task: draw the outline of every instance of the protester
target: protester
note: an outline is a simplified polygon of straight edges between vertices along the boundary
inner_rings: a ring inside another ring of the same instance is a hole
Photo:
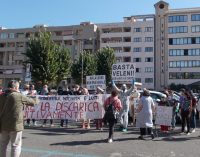
[[[82,128],[85,129],[90,129],[90,119],[83,119],[82,122]],[[89,95],[89,93],[87,88],[82,88],[82,95]]]
[[[166,106],[167,107],[168,106],[169,108],[170,104],[170,103],[168,99],[167,99],[163,94],[159,103],[158,101],[158,106]],[[160,125],[160,130],[163,132],[168,132],[170,127],[171,126]]]
[[[130,110],[130,114],[132,118],[133,124],[134,127],[135,123],[135,109],[138,104],[140,96],[140,93],[136,90],[132,92],[129,98]]]
[[[95,119],[96,127],[97,130],[102,130],[103,128],[103,123],[102,119]],[[104,90],[102,88],[98,87],[97,86],[96,93],[97,94],[102,94],[100,95],[104,94]],[[103,98],[103,97],[102,96],[102,98]],[[101,105],[102,105],[102,104],[101,103]]]
[[[42,92],[41,90],[40,95],[54,95],[56,94],[52,91],[54,90],[50,91],[49,92],[48,86],[46,83],[43,87]],[[46,125],[47,119],[44,119],[42,127],[46,127]],[[50,119],[50,126],[53,127],[54,126],[53,121],[53,119]]]
[[[118,99],[118,95],[117,91],[113,90],[111,93],[111,96],[106,99],[104,103],[104,107],[106,112],[105,115],[109,112],[108,111],[109,105],[112,109],[113,107],[116,112],[120,112],[120,111],[122,107],[120,99]],[[106,119],[104,119],[107,123],[108,121],[109,126],[109,130],[108,143],[112,143],[113,141],[114,126],[116,122],[116,117],[113,115],[109,116],[105,116],[104,118]]]
[[[26,105],[31,106],[35,106],[33,105],[37,102],[32,99],[27,97],[19,92],[19,82],[15,80],[11,80],[8,84],[8,90],[5,91],[5,94],[0,95],[0,115],[1,127],[0,150],[0,156],[2,157],[6,157],[7,146],[10,140],[11,144],[11,157],[19,157],[21,153],[22,140],[23,122],[23,106]]]
[[[127,130],[128,124],[128,118],[129,108],[129,104],[128,95],[129,97],[132,91],[133,91],[135,86],[134,85],[134,81],[135,83],[134,79],[132,82],[132,86],[128,91],[127,88],[126,84],[123,84],[121,89],[118,89],[113,80],[112,82],[112,86],[119,94],[119,95],[122,105],[123,106],[121,111],[120,112],[119,118],[120,122],[120,130],[124,132],[128,131]]]
[[[152,98],[151,99],[149,90],[145,89],[144,90],[142,96],[139,102],[138,108],[137,109],[136,126],[136,127],[140,128],[140,136],[137,138],[142,139],[144,139],[144,135],[146,135],[146,127],[149,135],[150,134],[152,139],[154,139],[154,136],[152,128],[153,128],[153,112],[155,109],[155,105]]]
[[[180,105],[181,109],[182,125],[182,133],[184,133],[185,126],[186,124],[187,128],[186,134],[189,135],[190,135],[190,119],[192,108],[192,101],[190,96],[188,92],[183,89],[181,90]]]
[[[197,100],[194,95],[192,91],[189,91],[189,94],[191,98],[192,104],[191,108],[192,106],[191,113],[191,117],[190,122],[191,120],[191,133],[194,133],[196,128],[196,114]]]
[[[24,87],[22,91],[20,92],[24,95],[27,95],[29,92],[29,84],[24,84]]]
[[[29,91],[27,95],[30,96],[36,96],[37,94],[37,90],[36,92],[35,87],[32,83],[32,85],[30,85],[30,87]],[[37,126],[35,119],[32,119],[33,126]],[[27,126],[30,126],[30,119],[27,119]]]

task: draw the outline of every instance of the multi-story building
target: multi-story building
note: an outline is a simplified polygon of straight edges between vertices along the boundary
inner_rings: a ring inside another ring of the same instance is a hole
[[[84,22],[79,25],[67,26],[49,27],[45,25],[37,25],[32,28],[16,29],[9,29],[1,28],[0,31],[0,86],[5,86],[9,80],[14,79],[21,80],[23,81],[25,77],[25,73],[23,65],[23,61],[26,59],[24,55],[22,55],[26,50],[28,41],[31,35],[37,35],[39,31],[45,30],[52,33],[52,38],[56,43],[61,45],[67,48],[71,51],[71,56],[74,61],[84,49],[85,50],[93,52],[97,50],[97,26],[88,22]]]
[[[169,4],[163,1],[161,1],[155,4],[155,8],[156,12],[155,17],[155,73],[156,82],[155,80],[155,89],[160,90],[172,83],[177,84],[181,84],[188,85],[192,83],[200,81],[200,8],[173,9],[169,9]]]
[[[0,27],[0,86],[5,84],[7,80],[16,78],[23,80],[24,78],[24,72],[22,64],[25,59],[22,53],[26,51],[28,39],[31,34],[37,34],[39,30],[44,29],[52,32],[52,36],[54,41],[70,49],[71,51],[72,59],[75,60],[83,50],[88,50],[94,52],[100,48],[108,46],[114,49],[117,61],[118,62],[134,62],[136,65],[136,81],[142,82],[144,87],[152,89],[161,90],[172,83],[189,85],[189,84],[200,81],[200,8],[174,9],[169,9],[169,4],[163,1],[160,1],[154,5],[155,9],[155,14],[124,17],[124,21],[116,23],[93,24],[86,22],[79,24],[81,25],[68,26],[48,27],[39,25],[32,28],[20,29],[5,29]]]
[[[154,88],[154,15],[140,15],[138,16],[124,17],[124,22],[116,23],[97,24],[100,34],[100,48],[108,46],[114,49],[116,56],[117,62],[134,62],[136,66],[136,71],[135,76],[137,81],[142,83],[144,87],[152,89]]]

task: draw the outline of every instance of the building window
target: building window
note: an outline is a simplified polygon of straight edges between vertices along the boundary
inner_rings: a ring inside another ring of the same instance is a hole
[[[169,68],[187,68],[196,67],[200,67],[200,60],[183,60],[179,61],[170,61],[169,64]]]
[[[168,18],[168,22],[187,22],[188,20],[188,19],[187,15],[177,15],[173,16],[169,16]]]
[[[200,32],[200,25],[196,25],[191,27],[191,31],[192,33],[199,32]]]
[[[145,67],[145,72],[149,72],[147,73],[152,72],[153,72],[153,67]]]
[[[200,44],[200,37],[187,37],[185,38],[169,38],[169,45],[180,45],[195,44]]]
[[[134,28],[134,32],[141,32],[141,28]]]
[[[131,62],[131,57],[124,57],[124,62]]]
[[[169,79],[200,79],[200,72],[170,72],[169,75]]]
[[[137,82],[141,82],[141,78],[135,78],[136,83]]]
[[[145,52],[153,52],[153,47],[145,47]]]
[[[133,62],[141,62],[141,58],[133,58]]]
[[[140,73],[141,72],[141,68],[136,68],[136,73]]]
[[[153,37],[145,37],[145,42],[153,42]]]
[[[153,78],[145,78],[145,83],[153,83]]]
[[[142,40],[142,38],[141,37],[137,37],[133,39],[133,42],[141,42]]]
[[[15,38],[15,34],[13,33],[9,33],[9,38],[13,38],[11,39]]]
[[[139,47],[135,47],[133,50],[133,52],[141,52],[141,49],[143,48]]]
[[[153,57],[146,57],[145,60],[145,62],[153,62]]]
[[[153,27],[145,27],[145,32],[153,32]]]
[[[7,39],[8,38],[8,34],[6,33],[1,33],[0,36],[1,39]]]
[[[200,21],[200,14],[192,14],[191,17],[191,21]]]
[[[175,27],[170,27],[168,28],[168,32],[169,34],[182,33],[187,33],[188,31],[188,27],[186,26],[179,26]]]

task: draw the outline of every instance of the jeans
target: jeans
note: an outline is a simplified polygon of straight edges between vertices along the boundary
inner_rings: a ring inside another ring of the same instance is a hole
[[[190,115],[189,111],[187,111],[181,110],[182,124],[182,132],[184,132],[185,123],[187,126],[187,133],[191,132],[190,131]]]
[[[127,109],[123,110],[122,110],[119,115],[119,120],[122,127],[123,125],[123,128],[127,129],[128,123],[128,116],[129,110]]]
[[[20,157],[21,152],[22,140],[22,131],[17,132],[15,131],[10,132],[4,131],[1,132],[0,145],[0,157],[6,157],[7,146],[10,140],[11,144],[11,157]]]
[[[68,125],[68,119],[63,120],[65,119],[61,119],[60,126],[63,127],[64,125],[64,120],[66,124],[67,127]]]
[[[176,119],[177,113],[174,111],[173,110],[172,117],[172,123],[171,123],[173,128],[175,128],[176,123]]]
[[[195,129],[196,127],[196,109],[193,109],[191,115],[191,120],[190,118],[191,122],[191,128]]]
[[[112,139],[113,139],[114,127],[115,123],[115,119],[110,119],[109,121],[108,119],[109,127],[109,137],[107,138]]]

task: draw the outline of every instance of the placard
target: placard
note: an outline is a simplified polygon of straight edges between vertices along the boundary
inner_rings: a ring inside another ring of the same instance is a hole
[[[94,75],[90,76],[86,76],[86,86],[88,90],[96,90],[97,88],[98,87],[99,87],[105,90],[106,88],[106,80],[105,75]]]
[[[159,106],[157,106],[156,111],[156,115],[155,124],[169,126],[171,126],[172,120],[173,107]]]
[[[118,64],[113,64],[112,67],[112,80],[116,81],[125,82],[130,82],[134,79],[135,75],[135,64],[133,63],[116,63]]]

